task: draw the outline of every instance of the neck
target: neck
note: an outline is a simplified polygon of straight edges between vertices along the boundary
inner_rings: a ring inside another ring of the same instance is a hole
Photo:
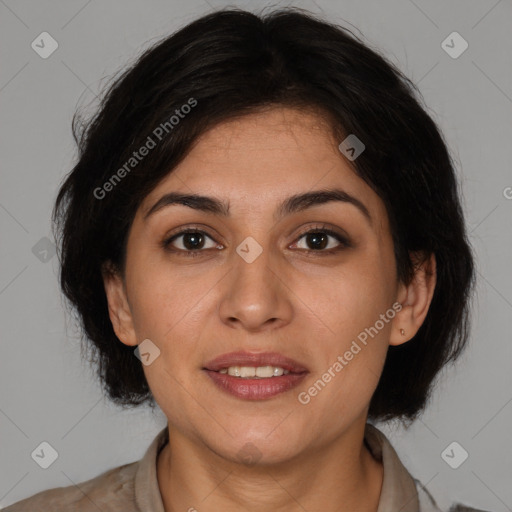
[[[157,475],[165,512],[189,511],[210,512],[221,510],[228,512],[271,510],[275,512],[303,512],[307,510],[321,510],[325,512],[339,512],[344,509],[353,512],[377,512],[383,477],[382,463],[376,461],[363,443],[364,423],[358,428],[346,433],[329,444],[301,454],[280,464],[246,466],[224,458],[185,436],[169,425],[169,443],[161,450],[157,463]]]

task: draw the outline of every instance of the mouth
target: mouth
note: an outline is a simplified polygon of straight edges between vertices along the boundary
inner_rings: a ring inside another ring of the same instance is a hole
[[[301,373],[310,371],[305,366],[290,358],[276,352],[269,352],[253,353],[245,351],[233,352],[221,355],[205,364],[203,369],[218,372],[222,370],[228,370],[228,374],[230,368],[253,368],[258,369],[271,367],[281,369],[287,373]],[[266,373],[263,377],[269,377]],[[253,375],[247,374],[248,377]]]
[[[240,398],[252,400],[258,400],[267,399],[296,387],[310,371],[306,367],[290,358],[274,352],[260,353],[234,352],[222,355],[209,362],[202,368],[217,386],[223,391]]]

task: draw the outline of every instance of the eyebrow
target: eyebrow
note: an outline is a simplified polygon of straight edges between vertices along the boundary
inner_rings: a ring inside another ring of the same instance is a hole
[[[289,214],[303,211],[314,206],[330,202],[341,202],[351,204],[357,208],[365,217],[371,226],[372,224],[372,218],[367,207],[358,199],[341,189],[335,188],[330,188],[294,195],[287,198],[278,206],[274,215],[274,220],[278,220]],[[193,209],[224,217],[229,217],[230,213],[230,204],[216,198],[195,194],[186,194],[171,192],[162,196],[144,215],[144,221],[151,215],[165,207],[178,204],[186,206]]]

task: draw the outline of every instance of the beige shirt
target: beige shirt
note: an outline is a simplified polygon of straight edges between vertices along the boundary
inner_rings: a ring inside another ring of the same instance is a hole
[[[55,488],[40,492],[5,508],[2,512],[165,512],[157,480],[157,458],[160,451],[168,441],[168,431],[166,426],[153,440],[142,459],[106,471],[96,477],[78,484],[65,487]],[[383,463],[383,483],[377,512],[441,512],[427,490],[423,489],[419,481],[412,477],[400,461],[396,452],[384,434],[374,426],[367,422],[364,435],[365,442],[374,457]],[[451,507],[449,512],[486,512],[458,505]]]

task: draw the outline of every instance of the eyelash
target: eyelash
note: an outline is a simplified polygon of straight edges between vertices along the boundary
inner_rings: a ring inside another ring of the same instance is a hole
[[[352,247],[351,243],[342,235],[330,229],[324,225],[322,225],[309,228],[298,235],[297,241],[309,233],[322,233],[331,236],[337,240],[342,245],[333,249],[325,250],[320,250],[302,249],[306,254],[314,256],[325,256],[332,255],[346,248]],[[161,244],[163,248],[167,251],[187,257],[194,257],[201,256],[204,251],[203,249],[193,250],[171,249],[170,244],[176,239],[183,235],[192,233],[204,235],[213,240],[215,240],[209,234],[202,230],[194,227],[189,227],[163,240]]]

